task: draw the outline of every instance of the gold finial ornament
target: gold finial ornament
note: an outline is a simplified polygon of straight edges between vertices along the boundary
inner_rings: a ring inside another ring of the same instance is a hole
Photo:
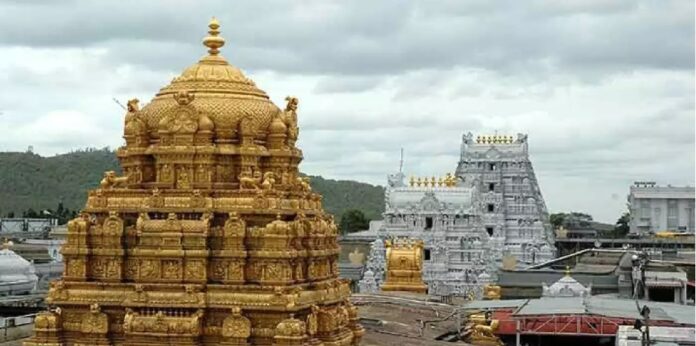
[[[208,51],[211,56],[215,56],[219,54],[219,48],[223,47],[225,43],[225,39],[219,36],[220,32],[218,29],[221,27],[218,21],[214,16],[211,20],[208,26],[210,30],[208,31],[209,35],[203,39],[203,44],[210,49]]]
[[[24,346],[93,345],[158,345],[163,343],[181,345],[299,345],[330,345],[358,345],[364,332],[350,302],[350,284],[338,277],[338,229],[333,218],[322,208],[322,196],[312,190],[309,179],[299,175],[299,165],[304,157],[297,145],[297,98],[291,97],[283,110],[271,102],[266,93],[218,53],[225,41],[219,35],[219,23],[214,18],[204,42],[210,53],[187,68],[141,109],[136,99],[129,101],[124,123],[125,144],[116,151],[123,175],[108,170],[97,188],[88,192],[86,206],[78,217],[68,222],[67,240],[63,247],[64,271],[61,279],[52,282],[46,298],[47,305],[58,307],[60,312],[47,312],[37,316],[34,336],[24,342]],[[317,318],[310,332],[302,320],[310,314]]]
[[[476,143],[479,144],[514,144],[514,141],[513,136],[502,135],[498,135],[496,134],[494,135],[487,135],[477,136],[476,139]]]
[[[566,266],[565,271],[565,276],[568,276],[569,277],[571,273],[570,267],[568,266]]]

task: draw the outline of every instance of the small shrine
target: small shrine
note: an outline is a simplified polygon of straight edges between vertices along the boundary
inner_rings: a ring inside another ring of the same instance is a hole
[[[398,238],[385,241],[386,253],[386,278],[380,289],[384,291],[407,291],[419,293],[427,293],[427,286],[422,279],[423,255],[423,240],[415,240]]]
[[[565,275],[549,287],[546,283],[542,283],[542,297],[586,297],[591,295],[591,284],[587,288],[581,284],[570,275],[570,269],[566,267]]]

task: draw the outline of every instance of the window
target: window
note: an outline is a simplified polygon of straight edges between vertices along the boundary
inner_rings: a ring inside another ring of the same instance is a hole
[[[667,229],[672,230],[676,230],[678,226],[678,220],[679,218],[677,202],[676,200],[668,200],[667,203]]]
[[[424,259],[425,261],[429,261],[431,256],[431,254],[430,249],[424,249]]]
[[[494,231],[494,228],[492,227],[486,227],[486,232],[490,235],[488,236],[492,236]]]
[[[488,186],[488,191],[492,191],[491,192],[495,191],[495,183],[489,183]]]
[[[425,221],[426,221],[425,229],[428,230],[432,229],[433,225],[433,218],[431,217],[426,217]]]
[[[640,201],[641,209],[641,214],[642,218],[648,218],[648,220],[651,216],[650,213],[651,213],[650,206],[650,201],[646,200],[642,200]]]
[[[494,204],[490,204],[490,202],[487,206],[487,211],[492,213],[493,211],[494,213],[495,209]]]
[[[489,170],[491,171],[495,171],[497,169],[497,165],[494,163],[490,163],[489,166]]]
[[[668,200],[668,217],[673,217],[678,216],[677,201],[675,200]]]

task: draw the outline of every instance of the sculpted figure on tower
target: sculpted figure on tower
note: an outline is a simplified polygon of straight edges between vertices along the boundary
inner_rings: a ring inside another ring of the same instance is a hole
[[[298,167],[304,156],[295,145],[299,131],[297,124],[297,98],[289,97],[283,111],[271,102],[267,94],[219,54],[226,40],[219,36],[219,23],[213,18],[203,42],[209,52],[158,92],[152,101],[140,108],[137,99],[129,101],[124,123],[125,145],[117,150],[123,176],[107,171],[98,189],[90,191],[82,215],[68,223],[68,237],[63,249],[65,271],[62,279],[52,284],[46,301],[52,309],[37,316],[35,335],[25,345],[217,345],[358,345],[364,332],[348,299],[350,294],[349,285],[338,278],[337,226],[321,207],[321,196],[312,191],[307,180],[300,177]]]

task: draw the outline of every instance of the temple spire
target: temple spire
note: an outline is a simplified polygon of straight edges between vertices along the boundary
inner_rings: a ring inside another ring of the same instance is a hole
[[[218,29],[221,27],[218,21],[214,16],[211,20],[208,26],[210,30],[208,31],[209,35],[203,39],[203,44],[210,49],[208,51],[211,56],[216,56],[219,54],[219,50],[225,43],[225,39],[219,36],[220,32]]]

